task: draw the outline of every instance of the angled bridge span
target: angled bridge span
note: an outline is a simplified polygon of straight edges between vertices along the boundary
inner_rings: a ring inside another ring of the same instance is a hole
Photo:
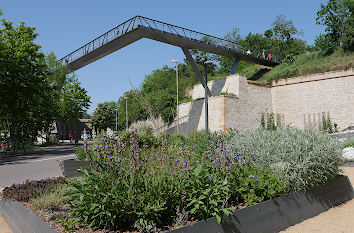
[[[143,38],[147,38],[176,46],[181,47],[187,59],[203,86],[205,87],[205,81],[202,74],[191,55],[188,49],[194,49],[229,57],[233,58],[235,61],[232,69],[231,74],[235,73],[240,60],[244,60],[270,67],[276,66],[281,63],[277,60],[278,57],[273,54],[271,59],[267,59],[262,53],[263,52],[248,48],[234,42],[192,30],[140,16],[135,16],[105,33],[69,54],[61,59],[62,63],[66,65],[69,70],[73,71],[77,70],[138,40]],[[211,96],[211,91],[206,86],[208,95]]]
[[[272,67],[280,64],[275,54],[272,54],[272,59],[268,60],[262,56],[262,51],[255,50],[240,45],[234,42],[181,27],[144,17],[140,16],[135,16],[105,33],[62,58],[61,61],[67,66],[69,70],[74,71],[91,63],[142,38],[147,38],[183,48],[184,52],[189,49],[194,49],[229,57],[239,60],[244,60],[249,61],[263,65]],[[205,38],[212,43],[202,41]]]

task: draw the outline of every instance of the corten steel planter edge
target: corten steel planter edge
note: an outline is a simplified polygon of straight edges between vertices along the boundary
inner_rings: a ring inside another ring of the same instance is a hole
[[[17,201],[13,199],[4,198],[0,200],[0,212],[5,221],[13,233],[58,233],[54,229],[33,213]]]
[[[322,186],[305,191],[299,191],[294,193],[279,197],[236,211],[231,216],[224,216],[224,221],[219,225],[214,217],[173,230],[167,232],[169,233],[195,233],[199,232],[208,233],[254,233],[258,232],[265,233],[278,232],[328,210],[328,209],[346,202],[354,198],[354,193],[353,188],[347,176],[342,175]]]

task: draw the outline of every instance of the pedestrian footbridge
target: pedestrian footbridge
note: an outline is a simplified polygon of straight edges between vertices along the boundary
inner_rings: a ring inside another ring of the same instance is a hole
[[[260,51],[245,47],[237,43],[213,36],[170,24],[140,16],[135,16],[110,30],[62,58],[61,61],[67,66],[69,70],[74,71],[79,69],[134,42],[142,38],[146,38],[176,46],[181,47],[188,61],[204,86],[203,78],[192,57],[189,52],[189,49],[193,49],[229,57],[235,59],[235,63],[231,73],[235,73],[240,60],[248,61],[270,67],[280,64],[279,59],[273,52],[270,60]]]

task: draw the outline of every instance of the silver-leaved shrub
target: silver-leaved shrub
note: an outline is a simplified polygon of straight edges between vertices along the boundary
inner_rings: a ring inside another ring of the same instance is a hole
[[[321,132],[313,130],[306,130],[304,131],[290,127],[271,130],[259,129],[255,131],[236,135],[231,138],[227,146],[228,153],[244,154],[248,162],[256,166],[269,168],[276,173],[285,177],[288,181],[288,192],[296,191],[313,187],[320,185],[334,178],[339,172],[339,166],[341,163],[341,144],[327,135]]]

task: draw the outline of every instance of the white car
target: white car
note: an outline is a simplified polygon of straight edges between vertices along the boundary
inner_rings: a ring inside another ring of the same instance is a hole
[[[89,131],[86,131],[86,137],[84,134],[85,133],[83,130],[81,133],[81,139],[90,139],[91,137],[91,135]]]

